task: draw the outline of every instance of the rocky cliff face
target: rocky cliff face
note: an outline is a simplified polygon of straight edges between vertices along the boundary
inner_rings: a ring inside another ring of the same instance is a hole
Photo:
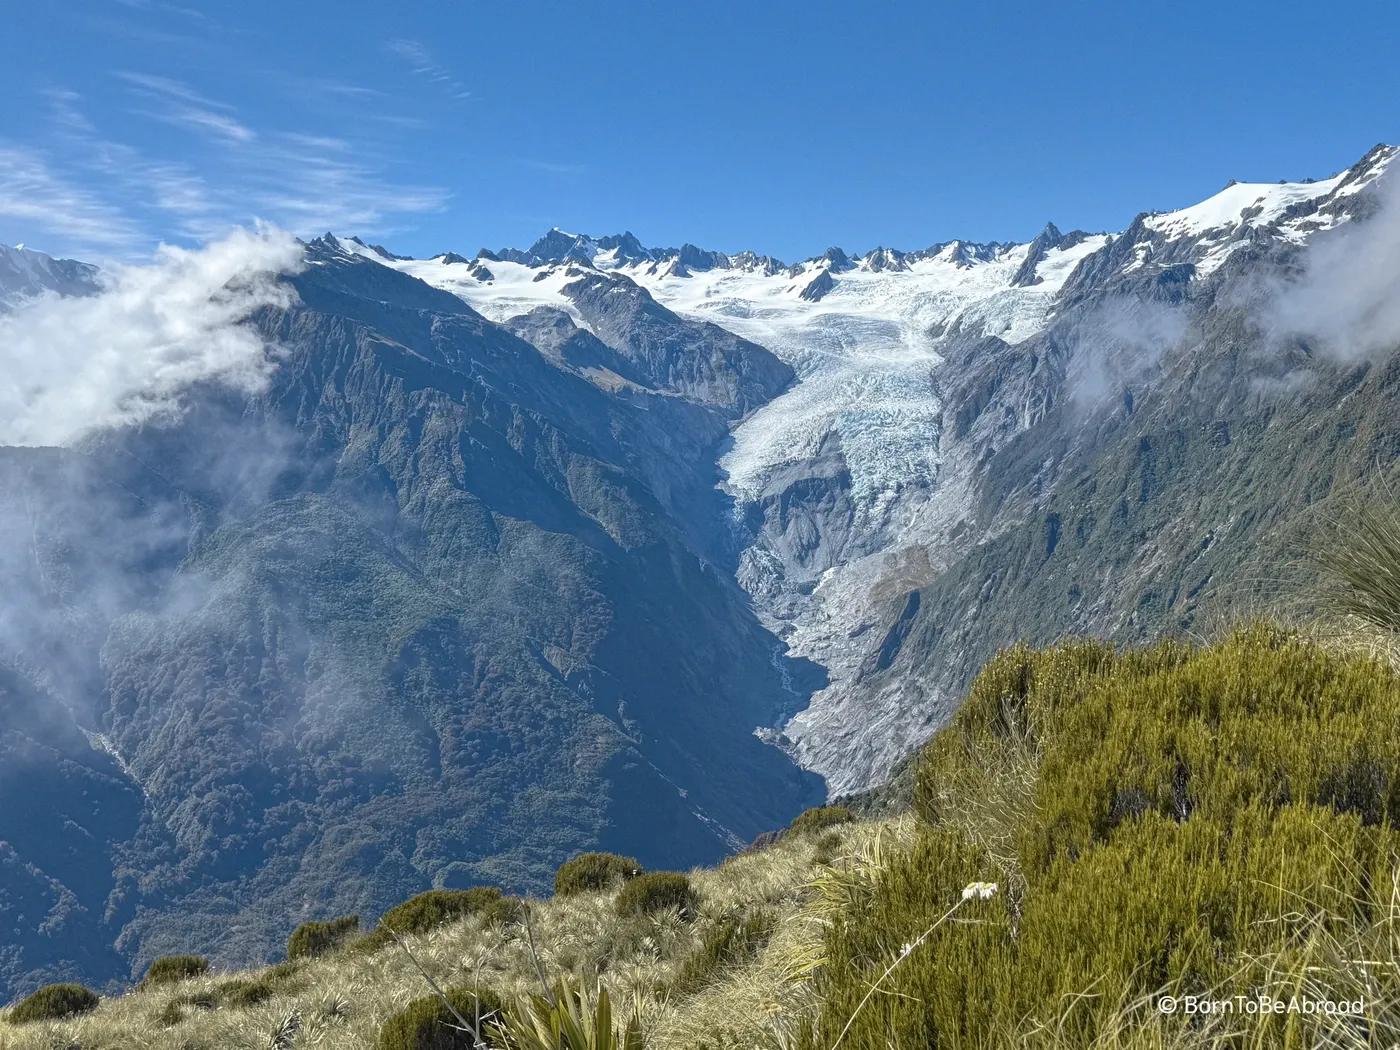
[[[1140,216],[1124,233],[1082,259],[1065,279],[1043,329],[1016,341],[956,321],[939,341],[937,476],[878,555],[826,577],[800,622],[797,648],[825,665],[835,681],[786,727],[804,764],[824,772],[837,793],[878,783],[903,753],[946,722],[980,665],[1001,646],[1083,632],[1129,642],[1207,631],[1232,617],[1307,607],[1307,569],[1299,563],[1334,491],[1391,473],[1399,449],[1396,338],[1357,356],[1340,340],[1309,340],[1276,321],[1317,245],[1367,227],[1389,191],[1375,180],[1395,151],[1379,147],[1349,171],[1324,183],[1226,188],[1221,201],[1178,213]]]

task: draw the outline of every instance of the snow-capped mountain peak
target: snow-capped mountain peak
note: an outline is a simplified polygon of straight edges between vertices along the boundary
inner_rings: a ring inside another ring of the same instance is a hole
[[[10,247],[0,244],[0,309],[11,307],[26,299],[47,293],[66,295],[87,295],[96,290],[98,271],[97,267],[70,259],[57,259],[45,253],[28,248],[22,244]]]

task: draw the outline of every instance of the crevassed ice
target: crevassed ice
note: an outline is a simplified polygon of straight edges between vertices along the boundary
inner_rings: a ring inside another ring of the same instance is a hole
[[[934,375],[942,360],[937,350],[948,332],[956,329],[1018,343],[1044,328],[1054,295],[1080,258],[1103,245],[1104,238],[1095,237],[1066,251],[1052,251],[1037,270],[1046,279],[1030,287],[1010,287],[1011,278],[1025,257],[1026,246],[1009,249],[993,261],[960,266],[941,259],[920,260],[910,271],[878,273],[852,271],[836,275],[836,288],[816,304],[801,300],[797,294],[817,271],[796,277],[716,270],[686,278],[651,276],[638,266],[629,274],[663,303],[682,314],[709,319],[770,349],[794,367],[801,379],[790,390],[759,409],[735,430],[733,447],[721,464],[728,474],[727,487],[740,499],[755,499],[776,471],[814,456],[829,433],[837,435],[851,476],[851,494],[859,516],[880,515],[888,501],[908,487],[927,485],[936,477],[942,410]]]
[[[1036,270],[1041,284],[1012,288],[1010,281],[1029,251],[1026,244],[1005,249],[989,260],[959,263],[950,252],[915,262],[908,270],[876,272],[858,269],[835,274],[835,288],[816,303],[803,300],[799,294],[823,269],[811,262],[794,276],[734,268],[674,276],[646,262],[617,268],[678,314],[712,321],[769,349],[797,370],[799,382],[736,427],[732,449],[722,461],[731,491],[742,500],[756,498],[776,471],[811,458],[829,435],[837,435],[851,478],[851,493],[859,515],[879,515],[888,501],[908,487],[927,485],[936,475],[942,410],[934,374],[942,362],[937,349],[951,332],[962,331],[1018,343],[1044,328],[1055,295],[1081,258],[1103,246],[1106,237],[1094,236],[1069,249],[1049,251]],[[465,264],[404,260],[389,264],[458,294],[492,320],[504,320],[541,304],[578,314],[561,290],[572,279],[564,266],[543,272],[513,263],[487,262],[494,279],[480,282]],[[373,254],[350,242],[341,242],[358,254]]]

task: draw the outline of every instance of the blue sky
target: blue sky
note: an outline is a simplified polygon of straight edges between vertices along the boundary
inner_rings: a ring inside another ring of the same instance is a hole
[[[89,257],[141,257],[162,240],[189,244],[260,217],[301,233],[356,233],[410,255],[527,245],[551,225],[596,234],[632,229],[646,244],[758,250],[795,260],[830,246],[915,248],[948,238],[1027,240],[1050,218],[1063,228],[1122,229],[1139,210],[1181,207],[1216,192],[1230,177],[1249,182],[1326,176],[1352,163],[1377,141],[1400,141],[1400,10],[1388,3],[1050,3],[615,3],[317,0],[70,0],[40,4],[0,0],[5,59],[0,64],[0,240]]]

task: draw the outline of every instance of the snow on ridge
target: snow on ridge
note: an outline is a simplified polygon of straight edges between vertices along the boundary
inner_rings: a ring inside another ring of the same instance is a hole
[[[1146,221],[1146,225],[1173,238],[1199,236],[1211,230],[1233,227],[1244,223],[1261,226],[1275,222],[1290,206],[1325,196],[1337,189],[1345,175],[1338,175],[1326,180],[1310,183],[1234,183],[1208,199],[1185,209],[1151,216]]]
[[[43,252],[18,244],[12,247],[0,243],[0,265],[14,273],[22,274],[36,281],[54,275],[58,260]]]
[[[942,363],[938,348],[952,331],[969,331],[1019,343],[1047,325],[1056,295],[1079,261],[1108,242],[1098,234],[1065,249],[1049,249],[1036,268],[1039,284],[1015,288],[1011,281],[1027,257],[1030,245],[984,246],[951,241],[930,252],[903,254],[899,268],[865,266],[878,249],[836,270],[832,290],[814,302],[800,296],[817,274],[834,269],[822,256],[776,272],[752,254],[723,258],[731,265],[681,271],[666,262],[618,260],[615,249],[597,252],[597,267],[635,281],[663,305],[688,318],[711,321],[772,351],[795,368],[802,381],[741,423],[724,463],[730,489],[741,498],[757,498],[774,472],[810,457],[830,434],[838,437],[852,478],[852,496],[861,513],[880,517],[892,499],[910,486],[928,485],[935,475],[942,406],[935,389],[934,370]],[[538,266],[486,259],[471,262],[389,259],[356,242],[341,240],[345,250],[399,270],[459,296],[490,320],[504,322],[542,305],[566,311],[582,328],[584,321],[562,289],[579,277],[579,264],[568,262]]]
[[[711,321],[771,350],[794,367],[801,382],[739,424],[727,459],[728,485],[741,499],[757,498],[775,473],[810,456],[830,436],[837,436],[851,472],[854,502],[874,514],[910,485],[921,485],[936,473],[942,409],[932,375],[942,362],[939,349],[954,335],[990,336],[1015,344],[1039,334],[1053,318],[1057,296],[1079,264],[1112,241],[1106,234],[1057,237],[1059,245],[1041,251],[1042,240],[1018,245],[949,241],[908,253],[878,247],[853,258],[836,248],[790,267],[748,251],[731,255],[694,248],[622,250],[616,238],[595,238],[554,229],[531,250],[584,254],[597,269],[629,278],[681,316]],[[1158,241],[1194,241],[1195,276],[1205,278],[1246,242],[1247,227],[1270,225],[1292,240],[1343,220],[1342,210],[1329,204],[1373,181],[1397,152],[1379,148],[1341,175],[1314,183],[1236,184],[1189,208],[1145,217],[1142,222]],[[486,258],[469,263],[388,259],[361,245],[341,241],[344,247],[455,293],[492,320],[504,321],[542,305],[564,310],[583,324],[563,290],[590,262],[518,263]],[[1142,268],[1152,260],[1154,245],[1143,242],[1123,272]],[[1034,272],[1017,274],[1029,260]]]
[[[813,303],[799,297],[820,266],[809,261],[798,276],[715,269],[676,279],[635,266],[622,271],[679,314],[712,321],[773,351],[796,369],[802,381],[755,412],[735,430],[733,447],[721,464],[728,474],[727,487],[742,499],[757,499],[774,473],[812,456],[830,434],[838,437],[851,477],[851,495],[859,515],[877,521],[906,488],[929,485],[937,473],[942,410],[933,375],[942,362],[939,349],[950,332],[961,329],[1018,343],[1042,330],[1050,317],[1055,296],[1078,262],[1107,243],[1100,235],[1065,250],[1051,249],[1037,268],[1041,284],[1013,288],[1012,279],[1027,256],[1028,244],[1001,249],[992,260],[964,261],[955,244],[895,270],[851,269],[837,274],[832,290]]]
[[[1148,217],[1144,225],[1173,239],[1225,234],[1241,226],[1262,227],[1287,222],[1289,209],[1312,202],[1323,205],[1326,197],[1344,198],[1364,190],[1383,174],[1400,149],[1396,147],[1378,147],[1355,165],[1325,180],[1297,182],[1259,183],[1232,183],[1220,192],[1193,206]],[[1319,225],[1330,225],[1340,220],[1332,215]]]

